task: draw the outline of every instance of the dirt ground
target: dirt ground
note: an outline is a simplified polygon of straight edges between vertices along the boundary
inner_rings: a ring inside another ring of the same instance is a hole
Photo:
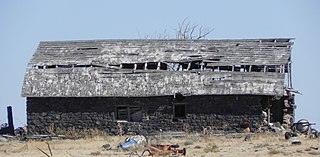
[[[244,141],[244,138],[228,138],[221,136],[202,137],[201,135],[188,135],[183,138],[160,137],[156,138],[149,137],[151,143],[167,143],[178,144],[182,148],[186,148],[187,152],[186,156],[197,156],[201,157],[222,156],[228,156],[232,157],[237,156],[253,157],[264,156],[320,156],[320,150],[316,149],[320,146],[320,139],[312,139],[302,136],[298,137],[302,144],[298,145],[294,145],[290,142],[284,139],[284,135],[276,136],[269,134],[255,134],[250,140]],[[43,152],[47,153],[50,157],[50,152],[47,145],[47,141],[52,151],[52,157],[90,157],[95,156],[100,157],[101,156],[107,157],[112,156],[117,157],[128,156],[131,152],[135,151],[140,155],[147,147],[124,151],[116,147],[119,143],[124,141],[127,136],[100,136],[94,138],[71,140],[61,140],[39,141],[32,140],[27,141],[12,140],[5,142],[0,142],[0,157],[47,157]],[[111,149],[104,149],[102,146],[107,144],[111,145]],[[146,152],[144,156],[148,156]],[[135,157],[139,155],[131,155]]]

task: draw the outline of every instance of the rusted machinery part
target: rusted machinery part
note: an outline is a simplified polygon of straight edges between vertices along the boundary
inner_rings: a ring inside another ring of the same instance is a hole
[[[147,150],[144,150],[141,154],[140,156],[136,151],[130,153],[129,156],[129,157],[133,157],[135,155],[139,156],[137,157],[142,157],[146,151],[147,152],[149,153],[149,156],[152,155],[152,154],[149,149],[145,149]]]

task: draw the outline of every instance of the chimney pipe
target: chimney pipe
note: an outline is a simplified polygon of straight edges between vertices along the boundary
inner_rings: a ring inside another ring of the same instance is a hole
[[[14,132],[13,117],[12,112],[12,108],[13,107],[9,106],[7,108],[8,124],[8,133],[12,134],[13,136]]]

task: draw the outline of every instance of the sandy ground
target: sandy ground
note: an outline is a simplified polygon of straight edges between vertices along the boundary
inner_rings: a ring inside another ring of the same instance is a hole
[[[227,138],[223,136],[202,137],[198,135],[188,135],[183,138],[171,138],[167,137],[155,138],[150,142],[155,143],[166,143],[179,144],[181,148],[187,148],[187,156],[197,156],[201,157],[218,156],[228,156],[232,157],[237,156],[253,157],[264,156],[320,156],[320,149],[316,150],[320,145],[320,139],[310,139],[300,135],[299,140],[303,143],[299,145],[293,145],[281,135],[277,137],[270,134],[256,134],[249,140],[244,142],[244,138]],[[124,140],[127,136],[101,136],[87,139],[69,140],[34,141],[23,141],[15,140],[4,142],[0,142],[0,157],[45,157],[47,156],[38,149],[40,149],[50,155],[49,150],[46,143],[48,142],[52,151],[52,157],[67,157],[108,156],[114,156],[118,157],[127,156],[133,151],[136,151],[139,155],[148,147],[142,148],[136,148],[133,150],[127,151],[121,150],[117,148],[117,145]],[[107,150],[101,146],[107,144],[111,144],[111,149]]]

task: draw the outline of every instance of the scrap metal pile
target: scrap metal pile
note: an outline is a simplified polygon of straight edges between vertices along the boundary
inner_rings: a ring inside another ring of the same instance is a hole
[[[179,149],[179,145],[175,144],[165,143],[167,144],[148,144],[146,139],[144,136],[140,135],[136,135],[136,136],[129,137],[125,139],[125,142],[119,144],[119,147],[125,150],[136,147],[144,147],[148,148],[144,150],[141,155],[140,155],[136,152],[132,152],[129,156],[136,155],[141,156],[143,156],[145,152],[149,152],[149,156],[159,156],[178,155],[186,155],[186,148]]]
[[[310,126],[315,125],[315,123],[311,123],[307,120],[306,119],[302,119],[292,125],[290,131],[285,133],[285,139],[290,139],[292,137],[296,137],[300,135],[310,136],[308,137],[312,138],[318,138],[319,136],[319,132],[315,129]]]

